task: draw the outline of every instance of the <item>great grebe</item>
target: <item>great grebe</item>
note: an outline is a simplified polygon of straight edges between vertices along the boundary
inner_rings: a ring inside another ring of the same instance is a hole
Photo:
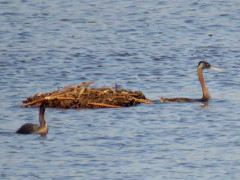
[[[48,126],[45,120],[44,116],[45,110],[45,106],[46,108],[45,102],[43,102],[40,107],[39,110],[39,118],[40,126],[36,124],[28,123],[25,124],[20,127],[16,132],[16,133],[21,134],[47,134],[48,132]]]
[[[204,61],[200,61],[198,65],[197,69],[199,80],[201,84],[202,87],[203,97],[199,99],[182,98],[167,98],[161,97],[161,102],[163,103],[180,102],[206,102],[210,100],[211,98],[210,94],[205,81],[204,78],[203,73],[203,69],[210,69],[220,71],[221,69],[211,66],[210,64]]]

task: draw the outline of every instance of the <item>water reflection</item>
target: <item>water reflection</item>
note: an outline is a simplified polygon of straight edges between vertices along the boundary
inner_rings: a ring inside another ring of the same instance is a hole
[[[203,109],[209,106],[209,101],[205,102],[202,102],[202,105],[198,106],[202,109]]]

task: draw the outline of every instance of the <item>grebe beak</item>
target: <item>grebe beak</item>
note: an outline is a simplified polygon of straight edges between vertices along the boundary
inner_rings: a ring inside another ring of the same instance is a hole
[[[210,69],[218,71],[222,71],[222,69],[211,66]]]

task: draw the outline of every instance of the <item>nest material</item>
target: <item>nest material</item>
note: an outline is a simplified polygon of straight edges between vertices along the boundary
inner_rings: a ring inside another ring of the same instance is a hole
[[[51,93],[47,93],[43,94],[39,93],[32,97],[28,97],[23,103],[22,107],[35,106],[40,106],[41,102],[46,101],[47,107],[58,108],[68,108],[81,109],[88,108],[92,109],[99,108],[108,108],[106,107],[114,108],[134,106],[141,103],[152,103],[151,101],[147,100],[142,92],[138,91],[133,92],[128,90],[108,88],[91,88],[85,87],[94,82],[93,81],[74,87],[66,87],[65,85],[66,90],[60,91],[56,91]]]

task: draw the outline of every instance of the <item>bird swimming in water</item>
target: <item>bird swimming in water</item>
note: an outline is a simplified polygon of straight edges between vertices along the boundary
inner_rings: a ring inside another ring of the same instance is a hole
[[[16,132],[16,133],[21,134],[41,134],[43,135],[48,133],[48,126],[45,120],[44,116],[45,110],[45,106],[46,108],[45,102],[43,102],[40,107],[39,110],[39,118],[40,126],[36,124],[28,123],[25,124],[20,127]]]
[[[161,97],[161,100],[159,100],[163,103],[180,102],[208,102],[211,98],[210,94],[205,81],[204,78],[203,73],[203,69],[210,69],[220,71],[221,69],[211,66],[210,64],[204,61],[200,61],[197,68],[198,76],[200,82],[202,87],[203,97],[199,99],[181,98],[167,98]]]

